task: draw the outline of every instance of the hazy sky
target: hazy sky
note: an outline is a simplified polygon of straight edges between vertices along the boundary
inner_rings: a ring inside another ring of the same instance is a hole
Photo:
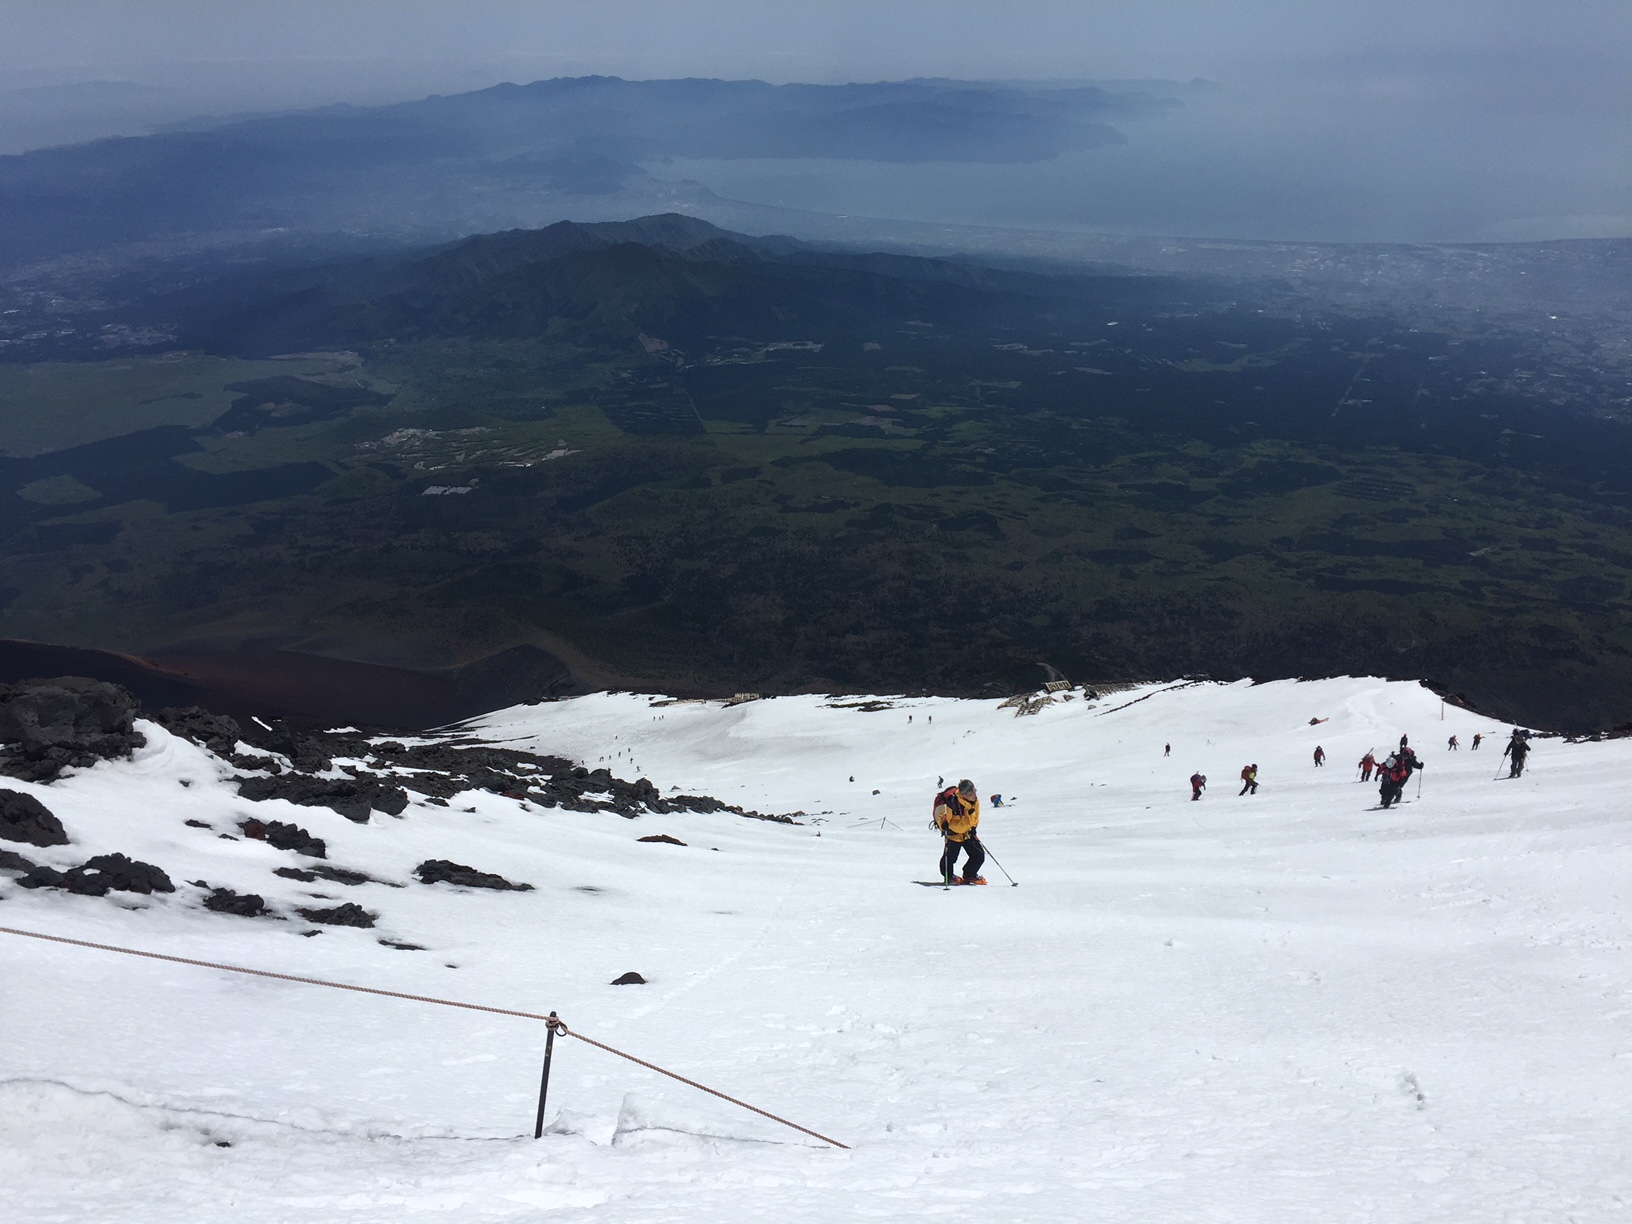
[[[348,101],[374,103],[558,75],[705,76],[823,82],[929,76],[1042,79],[1205,78],[1220,88],[1171,119],[1128,128],[1129,145],[1016,175],[950,165],[912,170],[749,163],[684,167],[716,190],[768,203],[934,219],[1232,236],[1416,239],[1518,238],[1632,233],[1632,0],[1028,0],[528,0],[0,0],[0,90],[115,79],[158,88],[123,100],[98,122],[139,128],[141,119]],[[109,108],[56,93],[13,94],[12,150],[71,129],[26,126],[52,107]]]

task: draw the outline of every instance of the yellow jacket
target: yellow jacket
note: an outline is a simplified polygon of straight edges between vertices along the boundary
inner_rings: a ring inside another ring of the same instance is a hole
[[[973,836],[979,824],[980,806],[978,798],[971,800],[955,794],[937,803],[934,812],[935,822],[948,840],[960,843]]]

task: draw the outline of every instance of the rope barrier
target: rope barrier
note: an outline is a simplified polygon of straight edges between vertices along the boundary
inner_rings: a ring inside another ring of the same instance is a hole
[[[553,1014],[547,1015],[389,990],[171,955],[1,926],[0,933],[167,962],[277,980],[545,1022],[553,1033],[571,1037],[824,1142],[839,1149],[850,1150],[848,1146],[833,1139],[633,1055],[573,1031]]]

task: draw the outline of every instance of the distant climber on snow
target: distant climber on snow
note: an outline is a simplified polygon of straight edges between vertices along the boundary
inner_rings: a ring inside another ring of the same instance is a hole
[[[936,796],[934,808],[934,826],[943,836],[945,843],[940,865],[942,880],[948,884],[984,885],[987,881],[978,874],[986,856],[977,834],[980,816],[980,803],[977,790],[972,780],[964,779],[955,787],[948,788]],[[967,854],[961,879],[954,876],[960,851]]]
[[[1370,782],[1373,771],[1379,766],[1372,752],[1368,751],[1358,764],[1362,782]]]
[[[1238,795],[1255,794],[1258,786],[1257,777],[1258,766],[1254,763],[1243,767],[1240,775],[1244,785]]]
[[[1514,728],[1509,742],[1503,750],[1503,759],[1511,757],[1509,778],[1521,777],[1530,747],[1528,739],[1520,729]]]
[[[1200,799],[1207,783],[1207,779],[1205,775],[1198,772],[1191,775],[1189,780],[1192,787],[1192,800],[1195,801]]]
[[[1322,746],[1318,745],[1314,748],[1313,757],[1315,767],[1322,767],[1326,758],[1326,755]]]
[[[1164,758],[1171,756],[1171,743],[1164,743]]]
[[[1482,733],[1475,733],[1471,742],[1471,750],[1477,751],[1483,739]]]
[[[1457,735],[1453,734],[1448,738],[1447,749],[1451,751],[1459,750],[1459,740]]]

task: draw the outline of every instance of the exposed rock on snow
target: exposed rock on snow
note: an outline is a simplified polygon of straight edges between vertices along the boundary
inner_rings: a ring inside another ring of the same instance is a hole
[[[637,841],[644,843],[654,843],[669,844],[679,846],[684,846],[688,844],[668,834],[656,834],[639,837]]]
[[[203,903],[205,908],[213,912],[249,917],[261,916],[267,913],[267,907],[263,897],[256,894],[241,894],[226,888],[215,888]]]
[[[87,768],[104,759],[124,757],[147,742],[132,726],[140,708],[134,696],[118,685],[76,677],[64,677],[47,680],[30,680],[0,688],[0,773],[34,782],[54,781],[65,767]]]
[[[0,848],[0,870],[23,872],[31,872],[35,867],[33,861],[18,853],[7,849]]]
[[[471,867],[447,860],[426,860],[416,868],[415,875],[422,883],[431,884],[442,882],[465,887],[518,891],[533,891],[533,884],[511,882],[497,874],[482,872]]]
[[[37,866],[19,881],[20,886],[31,889],[54,888],[80,895],[102,896],[111,891],[124,891],[147,895],[155,892],[170,893],[175,891],[174,885],[163,870],[151,864],[133,860],[119,853],[95,856],[84,863],[65,872],[43,865]]]
[[[310,883],[320,879],[351,886],[373,883],[383,883],[390,887],[403,887],[399,885],[375,879],[363,872],[330,866],[319,865],[308,869],[286,867],[275,869],[274,874],[280,877]]]
[[[326,807],[357,823],[368,823],[372,809],[389,814],[398,814],[407,807],[407,795],[400,787],[384,786],[372,779],[346,779],[314,778],[292,773],[266,777],[241,777],[236,779],[241,797],[256,801],[282,799],[301,806]]]
[[[373,928],[377,915],[370,913],[357,904],[348,902],[336,907],[328,908],[301,908],[296,911],[310,921],[318,924],[362,928]]]
[[[628,971],[612,981],[610,984],[615,985],[647,984],[647,980],[639,973],[635,971]]]
[[[47,807],[32,795],[7,789],[0,789],[0,839],[9,840],[42,847],[68,844],[69,839],[61,822]]]
[[[252,819],[241,822],[239,826],[245,837],[255,840],[263,840],[278,849],[291,851],[315,858],[327,858],[327,851],[324,839],[314,837],[301,827],[284,822]]]

